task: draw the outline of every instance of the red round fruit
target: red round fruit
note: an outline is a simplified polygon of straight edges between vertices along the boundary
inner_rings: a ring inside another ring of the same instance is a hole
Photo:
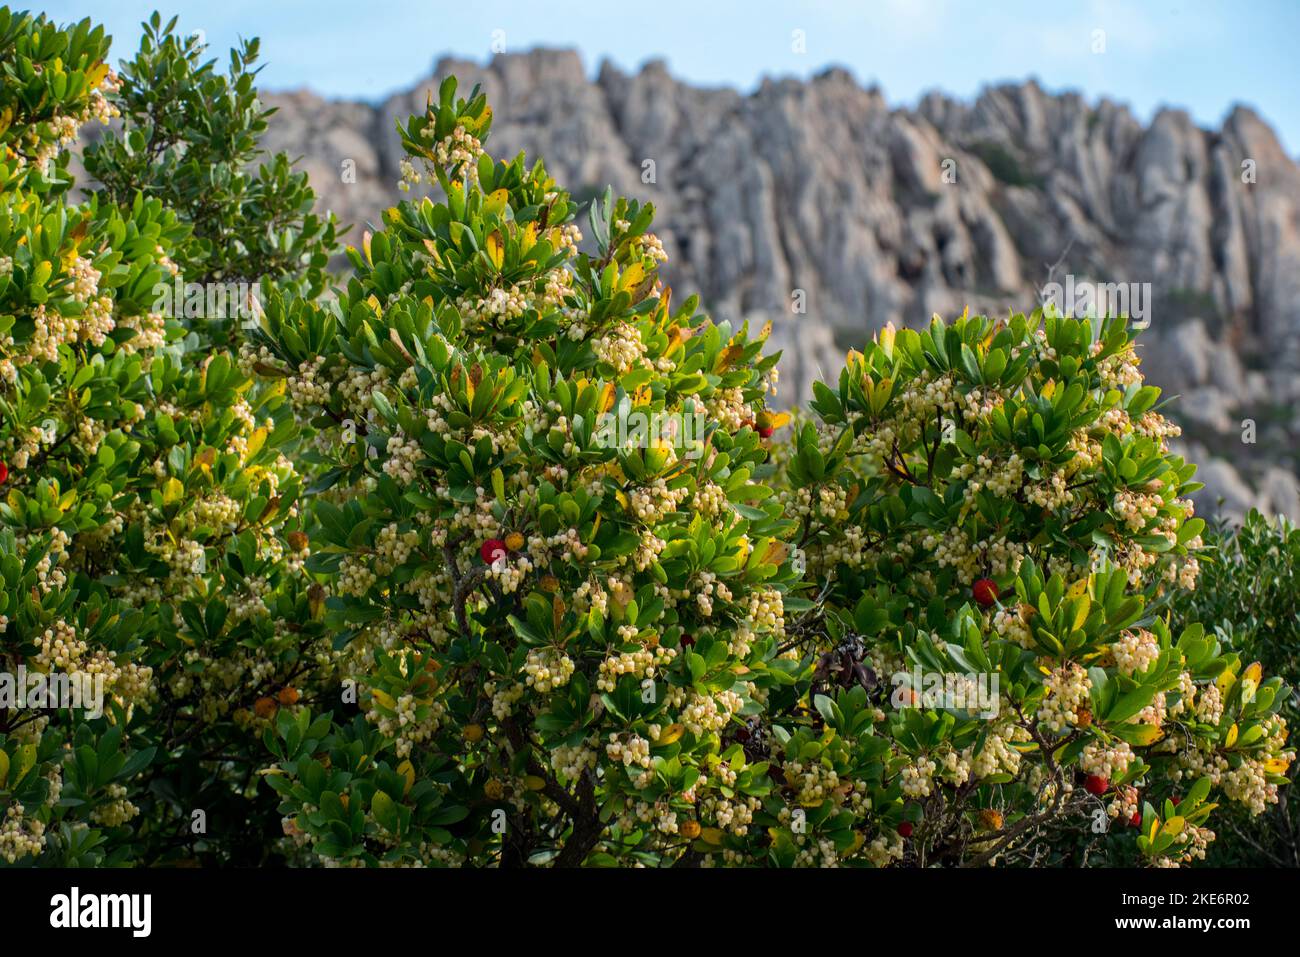
[[[1099,775],[1092,774],[1087,776],[1085,780],[1085,789],[1090,793],[1094,795],[1102,795],[1108,790],[1110,785],[1108,779]]]
[[[504,557],[507,552],[505,542],[499,539],[494,538],[484,542],[480,549],[480,553],[484,561],[490,564],[500,557]]]
[[[0,461],[0,485],[7,481],[9,474],[9,470],[6,463]]]
[[[774,431],[773,427],[759,427],[757,431],[761,438],[768,439],[773,435]]]
[[[974,582],[972,589],[973,597],[980,606],[986,608],[992,606],[997,600],[999,596],[999,590],[993,579],[983,578]]]
[[[905,838],[909,838],[913,835],[914,826],[912,822],[908,821],[902,821],[897,827],[897,831],[899,835]]]
[[[681,647],[686,648],[693,647],[695,643],[695,639],[693,635],[689,634],[683,634],[680,639],[680,643]]]
[[[1135,827],[1141,827],[1141,815],[1139,812],[1135,812],[1130,819],[1130,824]]]

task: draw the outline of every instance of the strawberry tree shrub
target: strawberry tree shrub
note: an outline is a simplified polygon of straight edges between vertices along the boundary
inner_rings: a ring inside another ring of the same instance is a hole
[[[244,359],[263,376],[283,384],[323,474],[313,499],[310,567],[330,575],[326,620],[352,669],[335,707],[280,717],[266,742],[277,760],[265,778],[281,797],[286,830],[305,860],[341,865],[448,864],[659,864],[723,856],[729,834],[743,843],[772,788],[768,765],[743,737],[770,697],[790,684],[797,664],[781,657],[784,593],[795,576],[781,536],[790,528],[763,477],[767,452],[758,430],[777,357],[761,355],[764,338],[697,315],[694,298],[675,306],[657,274],[665,254],[650,228],[653,207],[607,195],[589,208],[589,251],[575,219],[578,207],[538,163],[496,161],[482,150],[492,115],[482,94],[460,99],[449,79],[426,113],[401,126],[406,181],[436,184],[444,201],[404,202],[383,215],[383,228],[348,253],[356,271],[335,305],[266,309],[264,335]]]
[[[1063,846],[1078,853],[1131,827],[1130,858],[1159,866],[1199,860],[1214,835],[1208,815],[1218,801],[1236,802],[1257,814],[1276,801],[1292,752],[1280,708],[1289,691],[1196,623],[1170,629],[1168,603],[1195,586],[1204,521],[1192,514],[1193,466],[1169,452],[1167,441],[1177,430],[1154,409],[1159,391],[1142,383],[1132,340],[1122,320],[1076,320],[1038,313],[996,321],[980,316],[932,322],[927,330],[883,330],[864,351],[851,353],[836,387],[819,383],[811,406],[819,421],[802,425],[791,440],[782,494],[806,568],[808,609],[786,624],[791,636],[821,654],[809,695],[823,722],[777,742],[782,763],[824,805],[856,810],[866,857],[874,864],[1060,863]],[[822,840],[811,813],[785,838],[796,847]]]
[[[1239,527],[1219,523],[1207,531],[1207,549],[1197,590],[1178,599],[1172,608],[1174,622],[1203,621],[1223,643],[1249,660],[1259,659],[1265,671],[1292,677],[1300,672],[1300,530],[1284,516],[1267,517],[1252,509]],[[1300,866],[1300,822],[1294,800],[1280,800],[1263,815],[1254,815],[1247,807],[1230,806],[1208,858],[1212,864],[1223,866]],[[1294,722],[1300,702],[1293,686],[1279,713]],[[1294,763],[1286,773],[1293,786],[1298,768]]]
[[[122,63],[109,102],[120,119],[114,130],[85,146],[84,165],[102,199],[127,206],[138,192],[160,199],[190,228],[170,253],[181,280],[192,285],[231,284],[257,288],[264,278],[311,298],[323,293],[329,279],[327,263],[336,250],[334,216],[320,214],[305,172],[294,170],[290,157],[282,153],[269,155],[259,143],[274,110],[262,107],[255,81],[260,46],[256,37],[231,50],[225,74],[216,69],[199,34],[182,35],[175,17],[165,23],[156,12],[142,26],[140,46],[132,58]],[[227,346],[237,343],[242,331],[238,323],[219,321],[235,317],[231,307],[229,316],[203,314],[202,334]],[[189,302],[176,316],[195,319]],[[227,306],[243,306],[243,301],[228,297]]]
[[[219,72],[201,40],[155,14],[143,25],[140,47],[122,66],[108,101],[121,121],[85,149],[84,161],[101,205],[123,205],[139,195],[157,197],[185,227],[169,251],[170,275],[155,289],[153,308],[169,322],[168,352],[183,365],[175,418],[185,455],[166,450],[183,491],[175,516],[143,525],[144,552],[152,554],[151,538],[160,535],[175,547],[167,582],[152,591],[173,620],[163,633],[154,675],[161,689],[153,720],[175,730],[157,744],[170,752],[144,775],[149,792],[161,795],[159,832],[187,853],[197,850],[204,862],[257,864],[274,855],[280,830],[274,795],[256,785],[255,771],[264,762],[260,732],[279,710],[316,697],[322,680],[334,687],[333,653],[320,617],[323,593],[303,567],[309,549],[297,506],[300,472],[310,477],[280,383],[262,383],[237,363],[237,349],[266,300],[317,296],[330,278],[324,267],[336,249],[334,217],[316,213],[314,193],[285,154],[268,155],[259,143],[273,111],[263,108],[255,82],[258,44],[255,38],[230,51],[227,70]],[[137,551],[131,578],[154,582],[162,569]],[[195,810],[213,823],[213,841],[195,833]]]
[[[64,863],[118,860],[111,837],[136,811],[125,797],[131,778],[152,755],[123,734],[129,715],[149,694],[150,676],[138,613],[78,588],[72,560],[93,565],[114,549],[114,485],[124,480],[138,444],[126,434],[146,416],[148,350],[141,348],[153,332],[139,295],[164,273],[157,252],[178,232],[177,223],[155,201],[124,209],[68,206],[67,147],[84,121],[108,119],[112,74],[103,62],[109,41],[86,21],[64,31],[41,19],[0,7],[0,308],[0,596],[0,804],[0,863],[28,862],[44,852]],[[87,704],[77,716],[48,706],[54,691],[44,678],[58,672],[75,681],[77,692],[100,690],[103,709]],[[97,720],[81,720],[82,714],[104,710]]]
[[[72,204],[66,152],[82,121],[111,117],[118,79],[105,63],[109,41],[87,21],[67,28],[0,9],[0,51],[5,76],[0,99],[0,413],[0,657],[0,791],[6,810],[0,829],[0,859],[7,863],[147,863],[202,854],[225,860],[246,831],[262,846],[260,817],[249,817],[243,794],[255,787],[261,733],[279,708],[296,706],[304,672],[329,650],[323,624],[313,618],[305,536],[297,529],[297,470],[282,452],[295,430],[291,415],[274,413],[274,392],[255,393],[230,352],[199,341],[201,322],[157,309],[157,288],[173,281],[179,268],[168,253],[186,244],[193,228],[157,198],[97,196]],[[207,841],[209,814],[226,829],[220,841]],[[89,682],[88,695],[77,699],[68,689]]]

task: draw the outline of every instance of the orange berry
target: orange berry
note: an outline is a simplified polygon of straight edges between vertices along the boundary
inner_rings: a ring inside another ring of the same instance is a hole
[[[278,708],[275,700],[268,696],[264,696],[256,700],[254,707],[254,711],[257,716],[264,719],[268,719],[274,716]]]

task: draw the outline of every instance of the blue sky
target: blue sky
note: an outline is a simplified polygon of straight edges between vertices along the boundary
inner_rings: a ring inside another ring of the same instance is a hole
[[[259,35],[263,42],[263,85],[269,89],[308,87],[330,96],[373,99],[420,80],[443,52],[486,61],[495,39],[511,51],[542,45],[578,48],[592,74],[604,57],[631,71],[651,57],[665,58],[673,75],[696,83],[752,89],[763,75],[807,76],[831,64],[847,67],[862,83],[878,82],[891,104],[910,105],[931,88],[968,99],[986,84],[1035,76],[1048,90],[1079,89],[1092,100],[1104,95],[1129,104],[1144,121],[1162,104],[1186,108],[1201,125],[1216,126],[1235,102],[1246,102],[1272,123],[1292,156],[1300,150],[1300,71],[1294,45],[1300,34],[1300,0],[811,0],[779,2],[724,0],[460,0],[220,0],[172,0],[162,12],[179,14],[186,30],[201,30],[217,53],[242,36]],[[34,7],[63,22],[91,15],[113,34],[119,59],[139,40],[139,25],[159,0],[56,0]],[[795,30],[803,31],[805,53],[792,49]],[[1092,52],[1101,37],[1105,52]]]

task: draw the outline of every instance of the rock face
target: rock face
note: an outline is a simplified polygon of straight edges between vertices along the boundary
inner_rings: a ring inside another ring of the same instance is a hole
[[[265,145],[300,157],[327,206],[346,221],[365,225],[398,197],[400,147],[393,120],[421,110],[443,75],[457,74],[464,90],[481,83],[496,113],[489,148],[497,157],[541,153],[553,174],[583,200],[606,187],[656,204],[658,232],[670,256],[668,279],[680,292],[696,291],[718,319],[774,321],[774,339],[783,349],[783,398],[799,402],[816,376],[836,374],[845,350],[888,322],[917,326],[935,312],[1026,310],[1041,300],[1047,283],[1114,283],[1130,292],[1130,312],[1151,322],[1141,341],[1150,380],[1184,397],[1170,411],[1185,424],[1186,449],[1218,460],[1205,473],[1204,503],[1234,516],[1253,506],[1294,513],[1300,500],[1294,476],[1300,360],[1300,171],[1265,122],[1244,106],[1235,108],[1218,131],[1201,130],[1180,110],[1164,110],[1146,127],[1120,104],[1046,93],[1034,82],[990,88],[970,104],[931,94],[914,110],[890,109],[878,89],[864,89],[843,70],[830,70],[809,81],[767,80],[753,93],[689,87],[653,61],[632,76],[606,64],[592,82],[576,52],[540,50],[498,56],[487,65],[443,59],[428,80],[377,105],[327,101],[305,91],[266,97],[278,110]]]

